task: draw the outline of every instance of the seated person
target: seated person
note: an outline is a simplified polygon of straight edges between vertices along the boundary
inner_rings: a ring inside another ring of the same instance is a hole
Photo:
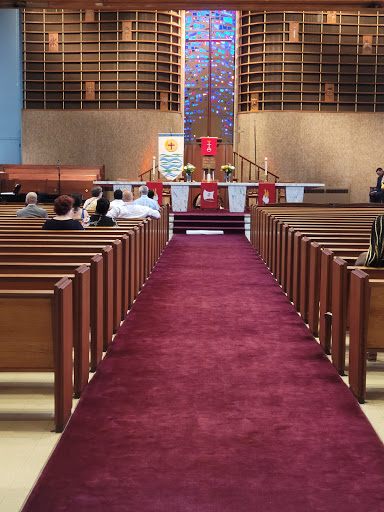
[[[110,205],[110,201],[106,198],[100,198],[97,202],[96,209],[96,213],[90,216],[90,220],[88,226],[97,227],[95,226],[104,227],[113,227],[117,226],[116,221],[110,217],[105,216],[108,212]]]
[[[72,218],[80,221],[81,222],[83,226],[87,225],[89,219],[89,215],[87,211],[83,208],[81,208],[82,196],[82,195],[78,193],[74,193],[70,195],[74,201],[73,206],[71,210],[71,216]]]
[[[380,267],[384,267],[384,215],[379,215],[373,222],[371,231],[370,246],[368,252],[361,253],[355,262],[355,266]],[[370,361],[377,361],[377,352],[371,351],[367,355],[367,359]]]
[[[384,267],[384,215],[379,215],[374,221],[372,225],[370,242],[370,246],[368,252],[361,253],[355,262],[355,266],[380,267]]]
[[[37,194],[34,192],[29,192],[26,196],[26,204],[27,206],[17,211],[16,216],[22,218],[48,218],[48,214],[46,210],[36,206],[37,200]]]
[[[73,205],[74,200],[70,196],[66,195],[62,195],[55,199],[54,204],[54,210],[56,214],[54,218],[46,220],[42,227],[43,230],[84,230],[82,224],[78,220],[71,218],[71,209]]]
[[[120,189],[116,189],[114,192],[114,200],[110,202],[110,209],[111,209],[116,206],[119,206],[123,204],[123,198],[122,200],[123,195],[123,191]]]
[[[160,218],[160,213],[156,210],[150,208],[150,207],[137,204],[133,203],[133,195],[131,191],[125,190],[123,193],[123,198],[124,204],[113,208],[107,213],[107,216],[113,218],[145,218],[150,216],[156,218]]]
[[[83,208],[89,212],[90,213],[94,213],[96,209],[97,200],[101,198],[103,194],[102,189],[102,188],[98,186],[91,189],[93,190],[91,191],[92,197],[88,199],[84,202]]]
[[[134,201],[134,204],[146,206],[154,210],[159,210],[159,206],[157,202],[152,199],[148,197],[148,193],[149,189],[146,185],[142,185],[139,189],[140,197]]]
[[[384,190],[382,187],[384,186],[384,182],[383,178],[384,172],[382,168],[378,168],[377,170],[376,168],[377,180],[376,188],[369,193],[370,202],[378,203],[382,203],[384,200]]]
[[[154,200],[158,205],[158,202],[157,195],[155,199],[155,191],[150,189],[148,191],[148,198]]]

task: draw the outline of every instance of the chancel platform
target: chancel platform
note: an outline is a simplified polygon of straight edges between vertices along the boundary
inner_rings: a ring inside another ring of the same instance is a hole
[[[246,200],[247,188],[256,188],[260,184],[256,182],[218,182],[218,189],[225,189],[228,196],[229,208],[230,212],[244,212]],[[191,189],[201,188],[201,182],[171,182],[167,181],[162,183],[164,188],[171,187],[172,211],[177,212],[187,212]],[[286,194],[286,201],[289,202],[299,203],[303,202],[304,194],[304,189],[311,189],[325,186],[324,184],[318,183],[275,183],[277,189],[285,188]],[[119,188],[132,190],[133,187],[138,187],[146,183],[141,181],[95,181],[94,184],[103,187],[112,187],[114,190]]]

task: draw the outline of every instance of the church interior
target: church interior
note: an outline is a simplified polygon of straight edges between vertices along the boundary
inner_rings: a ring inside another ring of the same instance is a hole
[[[0,382],[0,512],[128,511],[143,512],[273,512],[384,511],[384,350],[381,313],[384,297],[382,269],[354,265],[360,253],[372,251],[371,225],[384,214],[381,203],[370,203],[370,191],[383,180],[374,173],[383,163],[384,83],[384,5],[359,1],[225,0],[221,2],[141,2],[125,0],[0,0],[0,193],[0,311],[1,315]],[[15,219],[28,191],[35,189],[50,218],[55,215],[52,203],[58,195],[78,192],[87,200],[96,184],[111,201],[115,188],[131,187],[136,199],[144,183],[161,183],[159,218],[117,219],[117,228],[85,228],[84,233],[41,233],[42,219]],[[162,167],[161,136],[167,148],[184,147],[175,175],[169,178]],[[218,143],[214,157],[202,149],[206,140]],[[22,337],[20,347],[11,340]]]

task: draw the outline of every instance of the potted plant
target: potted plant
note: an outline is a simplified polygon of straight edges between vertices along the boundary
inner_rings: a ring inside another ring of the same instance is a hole
[[[230,175],[235,171],[235,167],[234,166],[230,164],[225,164],[227,165],[222,165],[220,169],[222,171],[225,173],[225,181],[228,182],[230,181]]]
[[[195,165],[194,167],[193,165],[189,163],[183,167],[183,170],[187,177],[187,181],[190,182],[191,180],[191,176],[195,169]]]

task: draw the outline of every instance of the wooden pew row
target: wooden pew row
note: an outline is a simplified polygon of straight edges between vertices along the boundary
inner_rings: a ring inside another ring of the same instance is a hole
[[[127,220],[120,221],[125,227],[130,229],[132,226],[144,224],[145,231],[144,235],[145,237],[144,241],[140,240],[140,250],[137,251],[137,261],[141,262],[144,257],[145,263],[145,269],[140,264],[141,270],[140,274],[136,279],[129,295],[126,294],[127,299],[122,301],[124,302],[122,319],[131,303],[137,295],[140,287],[148,276],[155,263],[165,246],[168,240],[169,227],[168,219],[169,211],[169,207],[162,207],[161,210],[163,215],[161,219],[150,219],[143,221],[139,219]],[[100,228],[89,228],[84,232],[71,232],[73,236],[77,236],[84,238],[89,232],[106,233],[108,230],[114,234],[121,233],[124,227],[114,228]],[[40,219],[31,219],[36,228],[39,229],[43,221]],[[14,224],[10,228],[11,236],[17,237],[17,233],[15,233]],[[49,234],[58,233],[61,238],[63,235],[63,231],[57,232],[50,231]],[[0,219],[1,232],[5,233],[3,226]],[[44,236],[42,232],[35,236],[40,237]],[[28,232],[28,230],[23,229],[23,234]],[[117,319],[115,319],[115,326],[117,326]],[[28,229],[30,229],[30,225],[28,221]],[[149,227],[145,226],[148,222]]]
[[[18,372],[31,371],[39,372],[46,371],[54,371],[55,425],[56,432],[62,432],[71,414],[72,402],[72,348],[73,344],[72,289],[72,281],[67,278],[63,278],[53,286],[53,290],[16,291],[12,290],[0,290],[0,313],[2,320],[1,328],[2,336],[8,342],[0,344],[0,371]]]
[[[345,260],[330,253],[332,251],[328,251],[324,256],[324,262],[327,258],[327,264],[331,264],[330,278],[323,283],[324,287],[324,293],[328,295],[327,302],[328,309],[324,314],[325,308],[322,308],[321,312],[325,317],[323,324],[327,323],[327,331],[326,336],[321,335],[321,342],[325,349],[332,354],[332,361],[335,367],[342,376],[345,370],[346,335],[348,328],[348,314],[350,291],[350,283],[351,273],[355,270],[359,269],[367,274],[370,279],[384,279],[384,268],[359,267],[349,266]]]
[[[368,351],[384,351],[384,318],[383,314],[384,306],[384,280],[370,278],[367,273],[360,269],[352,270],[350,281],[350,329],[349,352],[349,384],[352,391],[355,395],[360,403],[364,403],[366,396],[366,378],[367,364],[366,360]]]
[[[103,311],[103,345],[105,350],[112,338],[113,332],[113,250],[111,246],[105,246],[101,251],[96,253],[91,251],[82,253],[74,252],[74,253],[66,251],[60,252],[57,245],[57,251],[49,253],[41,251],[32,251],[28,253],[22,252],[12,252],[2,253],[0,250],[0,265],[7,262],[32,263],[74,263],[79,264],[90,263],[93,256],[102,255],[103,267],[103,302],[104,306]]]
[[[152,219],[144,222],[139,221],[139,231],[143,223],[145,240],[140,246],[141,252],[137,259],[138,262],[144,258],[146,267],[144,272],[143,268],[141,274],[135,281],[135,285],[129,296],[126,293],[125,296],[122,316],[119,321],[124,317],[127,310],[137,294],[140,286],[148,276],[155,263],[155,259],[159,258],[160,252],[164,247],[163,244],[166,243],[164,239],[164,233],[158,234]],[[39,231],[35,236],[34,243],[39,244],[45,243],[38,240],[45,240],[56,233],[62,241],[64,235],[74,237],[80,240],[87,240],[93,237],[94,241],[97,237],[101,238],[105,237],[105,241],[109,242],[120,234],[122,238],[126,235],[125,228],[89,228],[84,232],[58,232],[54,231],[44,232]],[[8,233],[0,224],[0,232],[6,241],[8,239],[24,241],[30,236],[30,230],[24,230],[16,232],[10,229]],[[163,239],[161,246],[156,239],[160,235]],[[135,226],[135,222],[128,222],[127,227]],[[117,324],[117,320],[115,320],[115,325]],[[139,232],[138,236],[142,236]],[[140,256],[143,252],[144,256]]]
[[[261,247],[264,236],[266,232],[265,228],[266,218],[272,216],[282,222],[289,223],[288,220],[297,217],[308,221],[308,215],[312,216],[316,216],[316,209],[312,208],[295,208],[291,207],[287,208],[266,208],[252,207],[251,214],[251,242],[263,257]],[[379,208],[373,209],[372,208],[345,208],[343,215],[343,223],[349,223],[352,218],[355,223],[354,213],[358,213],[359,217],[366,215],[372,220],[378,215],[384,213],[383,208]],[[323,207],[318,209],[319,212],[326,212],[323,216],[328,220],[341,215],[336,208]]]
[[[124,262],[128,264],[126,252],[130,249],[127,248],[128,240],[128,235],[124,233],[120,238],[116,238],[116,233],[107,232],[106,234],[100,233],[99,235],[89,236],[85,234],[81,236],[77,235],[73,236],[71,231],[62,232],[61,235],[56,235],[57,232],[43,232],[35,235],[31,239],[31,234],[18,237],[14,235],[4,234],[0,227],[0,253],[4,254],[16,248],[22,247],[31,252],[56,251],[56,245],[59,252],[68,251],[72,252],[83,251],[84,247],[88,250],[94,252],[101,251],[106,244],[110,244],[113,249],[113,286],[114,292],[113,296],[114,328],[116,331],[127,310],[127,286],[124,287],[127,269],[122,267]]]
[[[124,317],[127,310],[133,301],[134,297],[137,295],[139,287],[143,281],[144,272],[140,282],[139,279],[136,279],[135,286],[130,288],[130,293],[125,293],[123,296],[122,305],[120,308],[118,305],[114,309],[115,313],[114,324],[115,331],[116,330],[120,322]],[[147,274],[154,264],[154,256],[157,256],[157,252],[154,250],[156,246],[153,239],[149,236],[150,232],[148,230],[148,234],[145,240],[145,244],[147,245],[150,250],[152,246],[151,255],[145,252],[146,258],[147,271],[144,277],[147,277]],[[121,284],[120,273],[114,272],[114,288],[117,289],[121,288]],[[133,263],[130,267],[126,266],[123,279],[126,283],[128,282],[129,274],[128,268],[130,268],[131,272],[134,271],[135,267]],[[57,232],[50,231],[50,232],[40,232],[35,236],[45,239],[50,236]],[[80,240],[84,240],[84,237],[88,235],[88,229],[86,232],[70,232],[71,236],[74,236],[73,233],[76,233]],[[142,261],[142,257],[141,255],[144,251],[143,247],[143,243],[140,242],[140,247],[142,252],[137,251],[136,261]],[[126,253],[125,261],[133,261],[132,255],[133,256],[132,252],[129,248]],[[95,230],[98,232],[98,236],[102,231],[106,233],[107,229],[106,228],[91,228],[91,230]],[[109,235],[112,231],[114,235],[117,235],[116,228],[108,230],[108,233]],[[135,223],[129,221],[124,221],[128,227]],[[61,232],[59,233],[62,239],[64,233],[69,237],[69,232]],[[116,302],[120,296],[120,293],[116,293],[114,296]],[[156,233],[154,229],[152,231],[152,238],[154,233]],[[156,247],[161,247],[158,243]],[[11,236],[15,236],[13,232]],[[25,246],[25,238],[23,244]],[[43,242],[36,242],[39,243],[45,243]],[[6,245],[4,242],[4,246]],[[28,235],[28,229],[27,232]],[[108,333],[108,327],[107,330]]]
[[[94,372],[102,357],[104,333],[104,324],[103,320],[104,314],[104,290],[103,281],[104,277],[103,260],[101,255],[96,255],[91,258],[90,263],[86,264],[90,269],[90,290],[89,294],[90,312],[90,329],[91,333],[90,352],[90,370]],[[59,263],[55,262],[43,263],[5,261],[0,264],[0,274],[4,276],[9,275],[16,275],[21,277],[25,275],[35,275],[54,274],[64,276],[68,276],[74,273],[78,267],[82,267],[84,264],[76,261],[65,263]],[[77,322],[77,314],[80,314],[80,308],[75,309],[79,312],[74,315],[74,321]],[[75,376],[75,394],[79,389],[76,383],[76,374]],[[84,322],[79,318],[78,320],[83,327]],[[74,332],[76,329],[76,322],[74,326]],[[82,382],[82,377],[79,381]]]
[[[74,357],[74,397],[79,398],[85,386],[88,382],[89,368],[89,344],[90,322],[90,266],[82,265],[74,269],[73,273],[68,272],[66,276],[62,274],[45,273],[37,274],[12,274],[8,273],[4,274],[0,273],[0,290],[25,290],[29,291],[42,290],[53,290],[55,284],[65,277],[70,278],[73,283],[73,335]],[[7,343],[2,334],[2,342]]]
[[[333,249],[338,250],[342,249],[346,254],[350,262],[359,254],[368,248],[370,225],[368,225],[368,232],[362,237],[346,238],[341,242],[335,243],[333,238],[327,240],[322,237],[316,237],[317,243],[311,243],[312,235],[312,229],[308,228],[308,237],[304,237],[286,224],[281,224],[280,220],[275,231],[278,239],[274,253],[273,228],[269,230],[272,234],[272,242],[268,242],[272,248],[272,259],[270,252],[266,257],[279,281],[283,277],[283,286],[286,290],[288,295],[293,301],[305,320],[309,322],[311,330],[316,334],[318,330],[318,321],[320,277],[319,268],[319,257],[320,245],[334,245]],[[288,252],[288,271],[286,268],[284,258],[282,269],[279,265],[279,256],[282,250],[282,257]],[[330,325],[320,331],[326,331],[328,338],[330,335]],[[283,225],[286,232],[284,236],[279,239]],[[261,245],[265,249],[267,242],[262,240]],[[321,316],[323,322],[327,320],[327,316]],[[287,273],[287,285],[285,285],[285,273]],[[357,244],[364,239],[364,245]],[[272,220],[276,227],[276,218]],[[289,236],[289,241],[283,239]],[[300,270],[300,280],[297,278]],[[264,233],[268,232],[268,229],[264,229]],[[307,218],[306,223],[310,226]],[[335,225],[331,224],[335,230]],[[329,230],[329,221],[327,227]],[[345,228],[345,222],[342,227]]]

